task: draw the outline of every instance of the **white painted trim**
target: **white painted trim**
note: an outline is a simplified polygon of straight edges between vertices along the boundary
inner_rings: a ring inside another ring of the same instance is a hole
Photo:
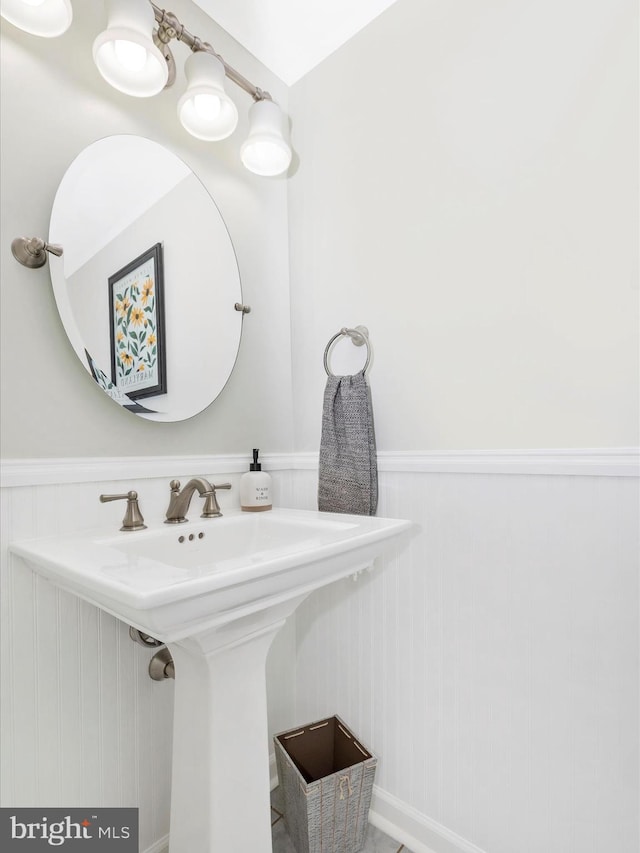
[[[194,456],[122,457],[55,458],[9,459],[0,460],[0,487],[7,487],[64,484],[164,477],[174,478],[196,475],[245,473],[251,458],[245,454]],[[292,469],[291,456],[287,454],[270,454],[268,468],[272,471]]]
[[[374,784],[369,817],[369,822],[400,844],[404,844],[413,853],[486,853],[483,850],[385,791]],[[278,786],[278,780],[275,753],[270,750],[269,761],[271,791]]]
[[[165,835],[150,847],[145,849],[144,853],[168,853],[169,849],[169,835]]]
[[[474,474],[615,476],[640,477],[640,448],[634,447],[617,448],[485,450],[404,452],[400,451],[378,451],[377,456],[378,470],[382,472]],[[312,453],[292,454],[292,467],[296,470],[316,469],[318,465],[318,455]]]
[[[414,853],[486,853],[482,849],[385,791],[374,784],[369,818],[369,822]]]
[[[406,452],[382,451],[377,454],[379,472],[546,475],[569,475],[635,477],[640,476],[640,448],[597,448],[584,449],[473,450],[456,452]],[[249,457],[245,454],[194,456],[60,458],[26,459],[6,459],[0,461],[0,486],[5,487],[28,486],[198,475],[243,473],[247,468]],[[318,453],[263,454],[264,468],[270,471],[315,470],[318,466]]]

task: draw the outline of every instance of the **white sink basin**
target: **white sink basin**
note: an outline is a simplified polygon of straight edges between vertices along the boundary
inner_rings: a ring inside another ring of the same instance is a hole
[[[408,521],[282,509],[261,513],[232,512],[219,519],[200,519],[177,525],[158,524],[143,531],[107,534],[103,531],[14,542],[9,548],[34,569],[60,586],[160,640],[170,642],[272,605],[276,601],[306,593],[370,564],[385,542],[409,527]]]
[[[175,682],[170,853],[271,853],[271,843],[265,661],[272,639],[286,619],[310,592],[372,565],[376,556],[411,526],[409,521],[283,509],[260,513],[230,512],[221,518],[193,521],[177,525],[156,524],[145,531],[108,533],[103,531],[14,542],[9,550],[46,578],[168,645],[175,665]]]

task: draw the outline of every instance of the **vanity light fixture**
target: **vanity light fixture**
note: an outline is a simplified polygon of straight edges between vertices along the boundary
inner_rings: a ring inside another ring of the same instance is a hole
[[[225,70],[224,65],[216,55],[205,50],[196,50],[187,59],[184,66],[188,84],[187,89],[178,102],[178,113],[181,123],[189,133],[202,140],[217,141],[228,137],[236,128],[238,121],[238,111],[235,104],[224,90]]]
[[[176,79],[176,64],[169,45],[172,40],[183,42],[192,52],[185,62],[187,89],[179,99],[177,109],[180,122],[189,133],[201,140],[218,141],[229,137],[238,125],[238,109],[224,89],[225,77],[251,96],[255,102],[250,109],[250,132],[240,151],[241,161],[248,170],[260,176],[277,176],[287,171],[292,159],[287,123],[281,110],[268,93],[253,84],[227,63],[210,45],[188,31],[173,13],[160,8],[151,0],[105,0],[108,18],[107,28],[93,41],[93,57],[100,74],[117,90],[135,97],[150,97],[171,86]],[[0,0],[0,14],[16,26],[33,34],[47,36],[61,35],[72,21],[71,0]]]
[[[0,15],[19,28],[31,34],[43,37],[56,37],[63,34],[71,24],[73,14],[70,0],[0,0]]]
[[[169,76],[169,65],[163,54],[154,42],[152,34],[155,21],[154,10],[147,0],[105,0],[108,14],[108,28],[97,36],[93,45],[93,58],[100,73],[106,81],[119,91],[135,97],[148,97],[158,94],[167,84]]]
[[[156,39],[167,46],[171,38],[185,43],[193,52],[184,65],[189,86],[178,102],[178,113],[183,126],[193,135],[202,139],[214,141],[225,138],[231,134],[237,123],[237,109],[224,90],[221,68],[227,78],[252,97],[255,102],[250,109],[251,127],[245,154],[241,152],[241,160],[247,169],[261,176],[276,176],[286,171],[290,165],[292,154],[285,130],[281,110],[268,93],[253,84],[220,57],[210,45],[187,31],[174,14],[161,9],[150,0],[158,27]]]
[[[277,104],[270,100],[263,99],[255,102],[249,110],[250,130],[248,137],[241,147],[241,159],[246,168],[255,173],[262,176],[274,176],[282,173],[289,167],[292,156],[291,150],[284,138],[283,125],[283,115]]]

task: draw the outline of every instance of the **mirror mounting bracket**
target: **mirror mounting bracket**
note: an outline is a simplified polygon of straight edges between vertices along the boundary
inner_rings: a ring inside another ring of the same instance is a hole
[[[40,238],[35,237],[31,238],[19,237],[13,240],[11,244],[12,254],[17,261],[28,268],[39,268],[45,265],[47,260],[47,253],[53,254],[59,257],[63,255],[63,250],[62,246],[55,244],[50,244]]]

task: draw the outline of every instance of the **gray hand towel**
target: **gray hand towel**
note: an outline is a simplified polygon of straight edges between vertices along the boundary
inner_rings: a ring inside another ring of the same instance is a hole
[[[377,507],[377,469],[375,439],[370,391],[363,371],[351,376],[329,376],[325,388],[319,463],[318,506],[321,511],[374,515]]]

